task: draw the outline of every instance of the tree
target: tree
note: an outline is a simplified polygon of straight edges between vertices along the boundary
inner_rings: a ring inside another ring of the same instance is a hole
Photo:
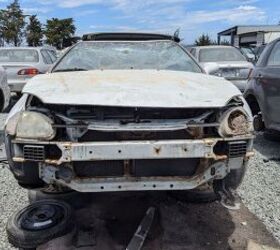
[[[33,46],[35,47],[40,46],[42,45],[42,41],[43,35],[42,25],[38,19],[36,15],[32,15],[29,19],[29,23],[26,28],[26,40],[29,46]]]
[[[209,36],[210,35],[204,34],[203,34],[195,41],[195,45],[198,46],[203,46],[212,45],[213,43]]]
[[[54,46],[58,49],[63,49],[66,42],[66,41],[71,39],[74,34],[76,30],[74,23],[74,20],[71,18],[63,19],[53,18],[49,20],[47,20],[47,22],[45,32],[46,40],[47,44]]]
[[[8,43],[13,43],[15,47],[21,44],[23,36],[24,36],[25,17],[21,8],[18,0],[13,0],[15,1],[6,7],[8,8],[0,10],[0,29],[2,40]]]
[[[227,40],[225,39],[221,41],[220,44],[221,45],[231,45],[231,43]]]

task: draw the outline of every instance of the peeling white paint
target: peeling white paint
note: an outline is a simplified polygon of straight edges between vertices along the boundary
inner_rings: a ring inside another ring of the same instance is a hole
[[[221,78],[198,73],[171,71],[143,70],[92,70],[94,71],[77,72],[55,73],[37,76],[31,79],[23,89],[24,93],[35,95],[45,103],[58,104],[90,105],[111,106],[144,107],[182,108],[193,107],[223,107],[234,96],[241,95],[240,91],[231,83]]]

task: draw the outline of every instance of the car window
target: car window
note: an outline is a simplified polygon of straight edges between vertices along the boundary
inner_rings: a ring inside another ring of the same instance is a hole
[[[107,42],[83,42],[76,45],[75,47],[68,51],[59,63],[55,68],[54,71],[66,69],[82,68],[87,70],[102,69],[113,69],[118,70],[131,69],[129,70],[138,69],[150,69],[165,70],[186,71],[197,72],[201,73],[201,70],[197,63],[176,43],[171,41],[160,41],[130,42],[115,42],[109,41]]]
[[[219,48],[215,47],[213,48],[204,48],[200,49],[199,54],[199,61],[202,62],[214,62],[233,61],[246,61],[246,59],[241,53],[239,50],[233,47],[221,47]]]
[[[195,51],[196,51],[193,47],[190,51],[190,52],[195,58]]]
[[[280,66],[280,42],[277,42],[277,43],[271,51],[267,64],[269,66]]]
[[[47,52],[51,58],[53,64],[57,59],[56,54],[53,50],[47,50]]]
[[[49,54],[48,54],[46,50],[41,50],[41,53],[45,64],[52,64],[53,63],[51,58]]]
[[[39,56],[37,51],[36,50],[26,49],[1,49],[0,52],[0,62],[39,62]]]

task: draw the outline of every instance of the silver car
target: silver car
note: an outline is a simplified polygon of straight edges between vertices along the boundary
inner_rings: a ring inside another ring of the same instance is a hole
[[[246,88],[249,75],[251,71],[254,67],[252,63],[247,61],[240,51],[236,48],[231,46],[198,46],[190,49],[191,54],[198,60],[201,65],[206,71],[212,75],[223,77],[233,83],[243,92]]]
[[[1,112],[7,108],[9,104],[10,100],[10,89],[7,83],[7,74],[4,69],[4,68],[0,66],[0,112]]]
[[[0,65],[6,70],[8,79],[8,84],[12,92],[20,93],[28,80],[37,74],[46,73],[50,67],[56,60],[55,48],[47,47],[19,47],[15,48],[0,48]]]

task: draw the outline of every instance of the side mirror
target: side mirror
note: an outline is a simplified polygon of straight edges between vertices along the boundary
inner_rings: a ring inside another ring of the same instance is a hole
[[[214,63],[210,62],[212,63],[205,63],[203,66],[204,69],[207,75],[208,73],[209,75],[213,73],[218,71],[219,69],[219,65],[217,63],[213,62]]]

